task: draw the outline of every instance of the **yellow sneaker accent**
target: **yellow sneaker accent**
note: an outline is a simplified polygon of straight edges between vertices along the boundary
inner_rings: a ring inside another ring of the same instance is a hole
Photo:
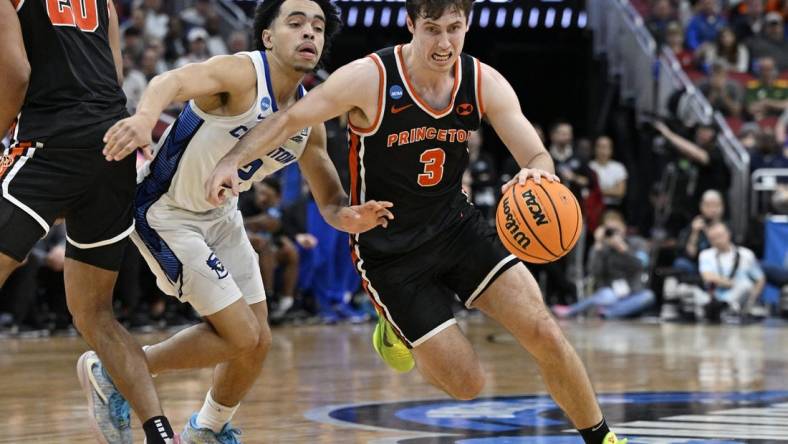
[[[399,372],[408,372],[416,365],[410,350],[394,332],[390,324],[384,317],[379,315],[377,324],[373,333],[372,339],[373,347],[384,362],[390,367]]]
[[[627,444],[628,440],[627,438],[621,439],[617,438],[617,437],[614,432],[609,432],[605,437],[603,441],[603,444]]]

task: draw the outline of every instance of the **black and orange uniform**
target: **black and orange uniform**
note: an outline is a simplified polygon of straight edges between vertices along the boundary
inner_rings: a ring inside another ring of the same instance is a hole
[[[470,132],[478,130],[484,109],[481,93],[480,62],[469,55],[462,54],[453,68],[454,84],[448,106],[438,111],[418,96],[410,82],[400,46],[381,50],[369,56],[379,68],[378,114],[371,128],[359,128],[349,124],[351,186],[352,204],[373,200],[392,201],[394,218],[386,228],[379,227],[351,238],[352,253],[364,287],[377,307],[409,346],[420,344],[455,322],[451,306],[455,294],[468,306],[502,273],[518,261],[502,245],[495,230],[469,202],[461,187],[463,175],[469,164],[467,142]]]
[[[47,233],[56,218],[65,217],[67,231],[67,256],[111,271],[118,268],[126,238],[132,228],[132,202],[135,186],[135,155],[120,162],[106,162],[101,153],[103,135],[110,126],[126,116],[125,97],[119,83],[109,39],[110,8],[106,0],[9,0],[16,8],[31,72],[25,101],[10,132],[11,144],[0,162],[0,183],[3,187],[0,203],[0,252],[19,261],[23,260],[37,240]]]

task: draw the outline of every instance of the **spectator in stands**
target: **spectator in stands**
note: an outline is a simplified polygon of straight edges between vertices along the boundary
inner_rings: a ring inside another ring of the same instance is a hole
[[[122,51],[130,56],[132,60],[139,60],[142,56],[145,47],[145,43],[140,29],[135,27],[128,27],[123,32],[123,38]]]
[[[161,65],[161,61],[159,53],[155,48],[146,48],[142,55],[140,65],[140,72],[144,75],[146,82],[150,82],[155,76],[161,73],[159,70]]]
[[[626,194],[627,176],[627,171],[623,164],[617,161],[612,159],[613,151],[613,143],[610,137],[606,136],[601,136],[596,139],[594,147],[594,159],[590,162],[590,166],[596,173],[603,197],[604,204],[608,207],[620,207]]]
[[[696,51],[704,44],[712,44],[716,39],[718,34],[727,24],[725,19],[719,12],[717,0],[698,0],[696,8],[697,13],[690,21],[686,30],[686,45],[691,51]]]
[[[679,252],[673,264],[673,268],[687,277],[698,276],[698,256],[700,252],[710,247],[711,245],[706,235],[706,231],[709,226],[723,221],[725,206],[722,194],[715,190],[708,190],[702,195],[699,207],[700,213],[692,220],[691,224],[680,232],[678,239]]]
[[[669,23],[676,20],[676,15],[674,7],[670,0],[656,0],[653,5],[651,14],[646,22],[647,27],[659,45],[665,44],[666,39],[666,33]]]
[[[182,11],[180,16],[183,21],[191,27],[201,27],[205,26],[206,18],[214,12],[213,0],[195,0],[194,5]]]
[[[144,33],[147,38],[163,39],[167,33],[168,27],[169,16],[163,9],[162,0],[145,0],[141,8],[145,13],[145,22]]]
[[[699,85],[699,89],[706,97],[714,109],[719,111],[727,117],[739,117],[742,111],[743,105],[744,91],[739,83],[728,78],[728,64],[725,60],[717,59],[711,67],[711,73],[708,79],[703,80]]]
[[[736,16],[732,22],[732,27],[739,41],[744,42],[749,38],[760,33],[763,28],[764,22],[764,15],[763,0],[745,0],[744,5],[746,7],[744,13]]]
[[[281,196],[281,186],[278,180],[267,176],[263,181],[254,184],[253,191],[253,199],[246,199],[244,207],[244,223],[251,243],[260,256],[260,267],[266,292],[271,302],[276,302],[276,307],[271,313],[272,318],[281,319],[288,310],[293,306],[299,267],[299,255],[293,242],[282,233],[282,213],[279,207]],[[277,269],[280,271],[281,281],[279,285],[275,285],[275,277]],[[278,286],[279,292],[275,292]]]
[[[767,132],[762,132],[757,139],[756,149],[750,153],[751,159],[751,172],[761,168],[788,168],[788,158],[786,158],[784,149],[778,142],[774,134]]]
[[[164,40],[165,52],[164,56],[165,60],[171,63],[182,57],[186,53],[186,49],[184,33],[184,24],[180,17],[176,16],[172,16],[169,21],[168,26],[168,31]]]
[[[244,31],[233,31],[228,38],[228,50],[230,54],[234,54],[239,52],[248,51],[249,49],[249,40],[248,33]]]
[[[716,141],[716,128],[710,124],[700,124],[695,130],[694,142],[687,139],[676,133],[669,128],[663,122],[657,121],[653,125],[679,153],[682,157],[690,162],[692,171],[693,183],[694,190],[688,190],[695,197],[694,201],[697,202],[700,196],[707,190],[727,190],[730,182],[730,174]]]
[[[756,120],[760,120],[768,116],[779,116],[788,106],[788,81],[778,79],[778,72],[774,60],[769,56],[758,59],[757,65],[758,79],[754,80],[748,82],[745,101],[747,110]]]
[[[785,37],[784,31],[783,18],[778,12],[771,12],[766,15],[764,28],[759,34],[751,38],[747,43],[749,47],[751,55],[754,60],[761,59],[765,57],[771,58],[776,63],[777,71],[788,70],[788,42]]]
[[[715,300],[727,304],[728,309],[735,314],[747,314],[760,295],[765,284],[765,277],[753,252],[745,247],[737,246],[732,242],[729,228],[723,223],[718,222],[707,227],[706,231],[711,247],[702,251],[699,256],[699,268],[705,286]]]
[[[782,146],[788,145],[788,137],[785,136],[788,131],[788,108],[786,108],[780,116],[775,126],[774,131],[777,142]]]
[[[495,163],[490,153],[482,149],[483,145],[483,136],[481,128],[471,133],[468,140],[468,147],[470,160],[468,169],[471,189],[471,201],[478,208],[479,208],[488,220],[492,220],[496,210],[498,197],[497,188],[498,176],[495,167]]]
[[[228,49],[221,32],[221,18],[217,13],[212,11],[206,18],[205,27],[206,30],[209,35],[207,42],[208,53],[212,56],[228,54]]]
[[[622,215],[618,211],[609,210],[604,214],[603,223],[594,231],[594,241],[589,258],[589,274],[596,289],[594,294],[570,306],[552,306],[553,312],[560,318],[572,317],[595,308],[602,317],[612,319],[632,316],[643,312],[654,304],[655,298],[652,291],[644,287],[643,275],[648,263],[647,243],[642,238],[626,235],[626,224]]]
[[[123,81],[122,88],[127,100],[126,107],[130,114],[133,114],[146,87],[148,82],[144,74],[138,70],[130,53],[123,52]]]
[[[196,27],[191,29],[188,33],[187,39],[189,44],[189,49],[188,53],[177,60],[175,66],[180,67],[189,63],[193,63],[205,61],[210,57],[207,47],[207,43],[209,36],[206,30],[200,27]]]
[[[762,131],[760,127],[757,123],[753,122],[750,122],[743,124],[739,130],[738,138],[741,143],[747,151],[751,153],[757,149],[758,143],[758,138]]]
[[[550,143],[549,151],[554,161],[556,174],[559,176],[566,186],[568,186],[580,200],[583,196],[582,189],[588,187],[591,182],[592,171],[586,162],[576,156],[573,146],[573,128],[568,122],[560,121],[554,125],[550,133]]]
[[[714,45],[706,45],[704,51],[704,58],[707,71],[712,69],[715,62],[720,61],[724,61],[729,69],[736,72],[745,73],[749,71],[749,52],[746,45],[740,43],[731,28],[726,27],[720,31]]]
[[[666,42],[676,57],[683,69],[687,70],[694,69],[695,63],[695,57],[694,53],[686,48],[684,42],[684,34],[679,22],[672,22],[667,26],[666,33]]]

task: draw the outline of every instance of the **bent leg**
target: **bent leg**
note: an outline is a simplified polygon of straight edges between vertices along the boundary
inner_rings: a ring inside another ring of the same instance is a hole
[[[484,375],[478,358],[470,343],[455,323],[415,347],[412,350],[418,369],[429,383],[445,392],[452,397],[459,400],[469,400],[477,397],[483,388],[485,381]]]

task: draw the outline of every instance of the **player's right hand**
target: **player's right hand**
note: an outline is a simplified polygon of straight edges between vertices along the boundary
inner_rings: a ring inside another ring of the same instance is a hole
[[[147,159],[152,159],[152,141],[151,137],[152,127],[148,118],[138,114],[121,120],[115,123],[105,134],[103,140],[105,144],[104,148],[102,152],[107,161],[118,161],[123,159],[140,148]]]
[[[227,192],[231,191],[234,196],[238,196],[240,191],[240,179],[238,175],[238,167],[235,161],[224,157],[217,165],[205,183],[205,191],[208,202],[217,207],[224,203],[227,197]]]

